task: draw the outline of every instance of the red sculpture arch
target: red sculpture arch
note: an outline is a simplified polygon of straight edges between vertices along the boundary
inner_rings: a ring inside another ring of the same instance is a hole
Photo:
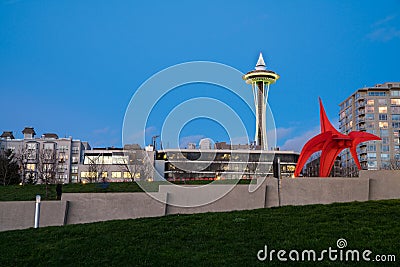
[[[321,150],[319,177],[328,177],[330,173],[336,158],[343,149],[349,148],[351,153],[358,168],[361,169],[360,163],[358,159],[356,149],[358,144],[366,141],[375,140],[382,140],[377,136],[366,132],[354,131],[351,132],[347,135],[338,132],[329,121],[326,115],[321,99],[319,99],[320,109],[320,115],[321,133],[309,140],[302,149],[295,171],[294,176],[298,177],[308,158],[314,153]]]

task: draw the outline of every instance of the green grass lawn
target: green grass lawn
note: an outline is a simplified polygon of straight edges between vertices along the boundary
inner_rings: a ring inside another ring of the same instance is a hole
[[[267,266],[280,264],[276,258],[271,262],[258,262],[256,255],[266,245],[271,249],[297,250],[312,249],[319,252],[330,247],[336,249],[336,241],[340,238],[347,239],[347,249],[372,250],[371,258],[378,254],[395,254],[397,263],[358,262],[351,262],[350,265],[365,266],[399,266],[400,256],[400,200],[388,200],[325,205],[294,206],[222,213],[210,213],[190,215],[174,215],[157,218],[147,218],[132,220],[111,221],[91,224],[0,232],[0,266],[166,266],[249,266],[262,265]],[[316,262],[288,262],[282,265],[294,266],[301,265],[316,266]],[[326,260],[322,265],[335,266],[344,265],[346,262],[333,262]]]
[[[90,193],[121,192],[143,192],[143,188],[147,191],[153,192],[158,190],[159,185],[164,184],[168,184],[168,182],[139,182],[140,186],[135,182],[127,182],[123,183],[109,183],[105,185],[100,183],[76,184],[65,184],[62,189],[63,193]],[[18,185],[13,185],[11,186],[0,186],[0,201],[34,201],[37,194],[41,195],[43,200],[56,200],[56,185],[49,185],[48,197],[46,199],[46,192],[45,185],[26,185],[22,186]],[[221,180],[213,182],[216,184],[230,184],[232,183],[247,184],[251,182],[251,180]],[[212,181],[189,181],[185,182],[175,182],[175,184],[202,185],[210,183]],[[257,180],[253,180],[254,183]]]

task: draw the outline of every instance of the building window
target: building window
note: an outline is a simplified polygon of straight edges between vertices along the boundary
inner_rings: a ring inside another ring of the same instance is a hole
[[[368,101],[367,99],[367,105],[369,106],[373,106],[374,104],[374,100],[373,99],[369,99]]]
[[[119,172],[113,171],[112,174],[112,178],[121,178],[122,177],[121,172]]]
[[[376,169],[377,167],[377,161],[368,161],[368,169]]]
[[[386,94],[386,92],[376,91],[370,91],[369,93],[368,91],[368,96],[385,96]]]
[[[64,145],[62,145],[58,147],[58,149],[60,152],[64,152],[68,150],[68,146]]]
[[[391,99],[391,105],[394,105],[399,106],[400,104],[400,99]]]
[[[389,160],[390,159],[390,155],[387,153],[381,153],[381,160]]]
[[[365,120],[374,120],[374,114],[368,113],[370,114],[366,114],[365,118],[367,119]]]
[[[392,120],[395,121],[400,121],[400,114],[393,114],[392,116]]]
[[[84,171],[82,171],[80,176],[83,178],[87,178],[90,177],[90,172]]]
[[[391,107],[391,113],[394,114],[400,114],[400,107],[396,106],[395,107]]]
[[[379,113],[387,113],[387,107],[385,106],[380,106],[379,109]]]
[[[103,171],[101,175],[101,178],[107,178],[108,176],[108,172],[107,171]]]
[[[64,154],[59,154],[59,158],[58,158],[60,162],[64,162],[68,160],[69,156],[68,158],[68,155]]]
[[[45,150],[53,150],[55,145],[54,143],[44,143],[43,146]]]
[[[388,122],[381,122],[380,120],[379,124],[379,128],[387,129],[388,127]]]
[[[130,179],[131,177],[131,173],[129,172],[125,172],[124,171],[123,176],[125,179]]]
[[[389,152],[389,146],[387,145],[382,145],[382,152]]]
[[[78,166],[74,166],[74,164],[71,168],[71,173],[78,173]]]
[[[73,156],[72,159],[72,163],[74,164],[78,163],[79,157]]]
[[[381,129],[380,132],[380,136],[382,137],[389,136],[389,132],[388,129]]]
[[[385,99],[378,99],[378,104],[381,105],[387,105],[387,100]]]
[[[78,180],[78,176],[76,175],[71,175],[71,181],[73,182],[77,182]]]
[[[366,108],[366,112],[369,113],[374,113],[374,106],[367,106]]]
[[[27,143],[27,149],[29,149],[36,150],[37,148],[37,143]]]
[[[367,153],[368,159],[376,159],[376,153]]]
[[[388,120],[387,119],[387,114],[379,114],[379,120],[384,121]]]
[[[393,122],[392,125],[393,128],[400,128],[400,123],[398,122]]]
[[[30,164],[32,163],[26,165],[26,169],[30,171],[35,171],[36,169],[36,164]]]
[[[398,90],[391,90],[391,96],[400,96],[400,91]]]
[[[72,153],[77,154],[75,153],[79,153],[79,147],[72,147]]]
[[[369,152],[370,151],[376,151],[376,144],[369,144],[367,148]]]
[[[382,144],[389,144],[389,138],[387,137],[383,137],[381,138],[382,140]]]

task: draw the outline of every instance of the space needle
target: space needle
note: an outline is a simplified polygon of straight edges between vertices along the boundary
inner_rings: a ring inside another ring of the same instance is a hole
[[[256,128],[255,139],[257,147],[260,147],[261,150],[268,150],[267,134],[266,127],[266,107],[268,96],[269,88],[270,84],[274,83],[278,80],[280,76],[274,72],[266,69],[266,65],[263,58],[262,53],[260,53],[259,58],[256,65],[254,70],[247,73],[242,77],[247,83],[252,85],[254,100],[256,111]]]

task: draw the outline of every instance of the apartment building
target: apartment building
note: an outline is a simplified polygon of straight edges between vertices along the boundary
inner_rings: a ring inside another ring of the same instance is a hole
[[[44,133],[39,137],[35,137],[36,133],[33,127],[25,127],[22,133],[24,138],[20,139],[16,139],[12,131],[4,131],[0,137],[0,150],[11,150],[15,155],[15,159],[18,163],[20,167],[21,179],[22,183],[69,183],[78,181],[78,167],[83,159],[84,151],[91,148],[88,142],[82,142],[71,137],[61,138],[56,133]]]
[[[339,122],[339,128],[342,133],[347,134],[352,131],[365,131],[381,137],[382,141],[372,141],[361,143],[357,149],[358,154],[362,168],[367,170],[390,169],[400,169],[399,141],[400,125],[400,82],[387,82],[382,84],[378,84],[372,87],[368,87],[360,88],[342,102],[340,103]],[[341,161],[343,170],[345,176],[358,176],[358,171],[348,149],[341,153]]]

